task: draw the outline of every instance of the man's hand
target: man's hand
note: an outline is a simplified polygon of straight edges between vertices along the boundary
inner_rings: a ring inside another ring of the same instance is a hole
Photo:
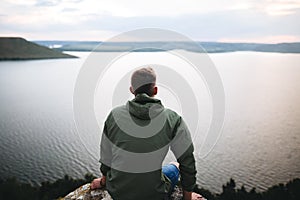
[[[106,183],[106,178],[104,175],[103,177],[95,179],[91,182],[90,188],[93,190],[96,189],[100,189],[104,187],[105,187]]]
[[[202,199],[200,200],[205,200],[205,198],[201,195],[197,193],[193,192],[192,195],[192,196],[191,200],[197,200]]]
[[[205,200],[204,196],[203,198],[202,195],[198,194],[199,193],[191,192],[183,191],[184,199],[185,200]]]

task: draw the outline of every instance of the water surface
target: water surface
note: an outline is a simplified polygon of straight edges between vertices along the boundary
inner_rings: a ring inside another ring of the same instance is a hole
[[[217,67],[224,84],[226,99],[226,118],[222,135],[211,153],[206,157],[201,159],[197,155],[197,180],[199,185],[214,192],[219,192],[222,185],[232,177],[237,181],[238,185],[245,184],[246,188],[255,187],[262,191],[272,185],[300,177],[300,79],[300,54],[263,53],[251,52],[230,53],[210,54],[211,58]],[[54,180],[68,174],[74,177],[82,177],[87,171],[99,175],[98,153],[100,140],[98,135],[81,135],[76,131],[72,108],[73,91],[77,75],[88,53],[70,53],[79,55],[82,59],[67,59],[28,61],[8,61],[0,62],[0,161],[0,177],[4,178],[14,176],[23,181],[35,184],[48,180]],[[204,129],[209,123],[209,117],[211,110],[203,106],[203,118],[202,122]],[[167,107],[176,107],[176,103],[172,103],[163,92],[168,90],[162,89],[160,97]],[[163,56],[162,52],[155,52],[156,56]],[[135,53],[143,57],[145,53]],[[83,141],[79,138],[89,138]]]

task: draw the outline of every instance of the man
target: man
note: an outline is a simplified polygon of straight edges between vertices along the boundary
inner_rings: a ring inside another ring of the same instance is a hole
[[[100,169],[103,175],[102,177],[94,180],[91,184],[91,189],[101,188],[105,186],[108,191],[114,200],[161,200],[168,199],[181,174],[181,185],[183,189],[184,200],[189,200],[202,199],[201,195],[197,194],[193,192],[196,182],[196,176],[195,162],[193,151],[194,150],[189,131],[182,118],[175,112],[169,109],[164,108],[160,100],[153,98],[157,93],[158,89],[156,85],[156,76],[154,70],[151,67],[139,69],[132,74],[130,90],[135,96],[134,100],[128,101],[126,105],[113,109],[106,120],[101,141],[101,165]],[[166,166],[162,167],[162,163],[170,147],[177,159],[178,163],[174,162]]]

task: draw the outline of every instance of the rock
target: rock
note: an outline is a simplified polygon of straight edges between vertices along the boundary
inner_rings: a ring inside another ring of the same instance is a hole
[[[88,183],[78,188],[74,191],[70,193],[65,197],[62,199],[67,200],[112,200],[111,196],[109,195],[107,191],[102,189],[92,190],[90,188],[90,184]]]
[[[88,183],[78,188],[74,191],[70,193],[66,196],[65,197],[60,199],[61,200],[112,200],[112,199],[108,192],[104,189],[91,190],[90,188],[90,184]],[[171,199],[169,200],[181,200],[182,198],[182,189],[176,186],[173,193],[172,192]]]

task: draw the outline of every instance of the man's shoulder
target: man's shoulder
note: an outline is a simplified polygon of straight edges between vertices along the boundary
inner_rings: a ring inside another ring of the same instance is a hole
[[[127,110],[126,105],[120,105],[115,107],[111,110],[111,112],[109,113],[116,112],[122,112],[126,110]]]
[[[170,125],[171,127],[175,127],[181,124],[182,120],[182,118],[180,114],[179,114],[175,111],[171,109],[167,108],[164,109],[166,110],[164,110],[167,121]]]
[[[127,112],[127,110],[126,105],[120,105],[118,106],[117,106],[113,108],[112,109],[109,114],[108,117],[108,118],[115,114],[122,113],[123,112]]]
[[[166,114],[172,118],[181,118],[181,115],[179,114],[175,111],[169,108],[165,108],[164,111],[166,113],[168,113]]]
[[[109,113],[106,118],[106,122],[114,120],[114,118],[120,114],[121,113],[127,112],[126,111],[126,106],[124,105],[120,105],[122,106],[117,106],[112,109]]]

